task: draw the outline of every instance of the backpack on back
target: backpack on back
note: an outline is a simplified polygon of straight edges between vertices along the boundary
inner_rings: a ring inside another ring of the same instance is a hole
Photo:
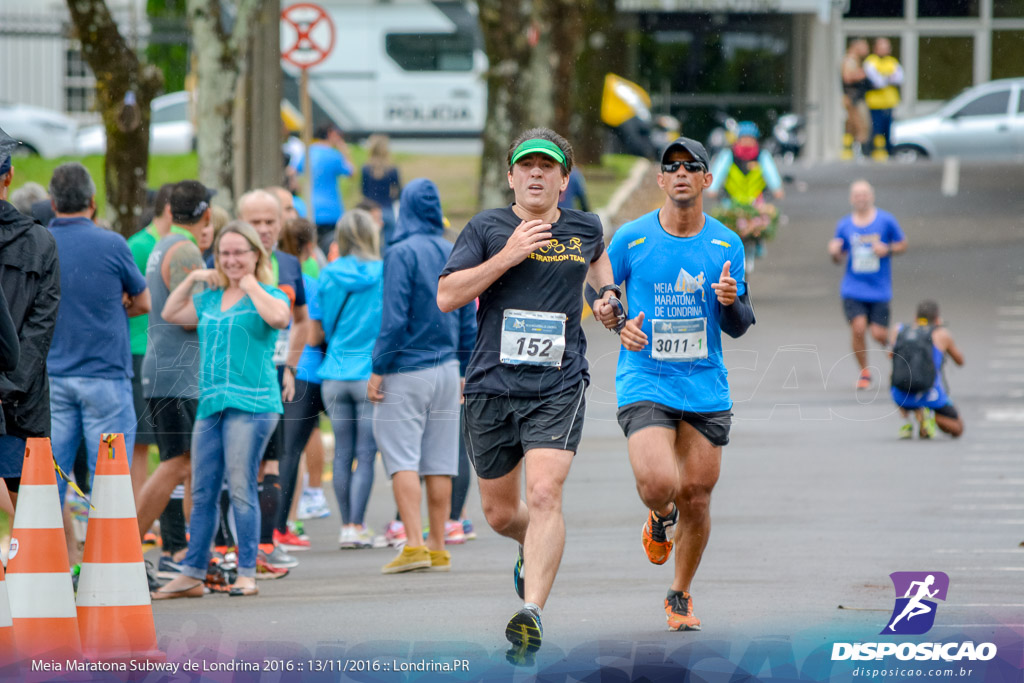
[[[893,349],[893,366],[891,378],[891,386],[908,394],[915,394],[929,390],[935,382],[937,371],[934,361],[932,336],[933,326],[904,326],[898,334]]]

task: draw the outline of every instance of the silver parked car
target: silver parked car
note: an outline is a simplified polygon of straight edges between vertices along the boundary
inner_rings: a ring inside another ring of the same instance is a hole
[[[183,154],[194,150],[195,140],[195,132],[190,113],[190,94],[184,90],[154,98],[151,104],[150,154]],[[106,153],[106,142],[105,129],[101,124],[82,128],[78,136],[76,146],[79,155],[98,155]]]
[[[22,143],[14,154],[37,155],[49,158],[74,155],[76,150],[75,142],[78,126],[75,120],[59,112],[43,108],[21,104],[7,104],[0,102],[0,127],[12,137]]]
[[[936,112],[928,116],[895,122],[892,129],[891,138],[896,159],[908,161],[924,158],[960,157],[968,159],[1003,160],[1024,159],[1024,77],[993,81],[968,89],[945,104]]]

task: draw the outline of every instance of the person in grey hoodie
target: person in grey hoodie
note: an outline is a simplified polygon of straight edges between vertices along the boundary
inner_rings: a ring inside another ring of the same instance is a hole
[[[409,183],[401,192],[398,223],[384,262],[384,308],[379,337],[373,350],[373,373],[367,385],[367,397],[375,403],[374,430],[408,539],[399,555],[381,569],[386,574],[416,570],[449,571],[451,554],[444,550],[445,522],[449,519],[452,479],[458,472],[458,440],[461,380],[476,338],[475,304],[471,302],[450,313],[442,313],[436,303],[438,279],[454,246],[443,237],[444,225],[438,190],[431,180],[419,178]],[[422,543],[420,476],[426,481],[429,533],[425,547]]]

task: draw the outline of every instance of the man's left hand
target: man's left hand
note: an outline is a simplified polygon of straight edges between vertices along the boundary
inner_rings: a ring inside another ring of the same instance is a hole
[[[608,300],[612,297],[610,292],[608,297],[599,299],[594,304],[593,312],[596,319],[608,329],[615,329],[618,325],[618,314],[616,308]]]
[[[730,276],[731,261],[725,261],[719,281],[711,285],[717,296],[719,303],[724,306],[732,305],[735,301],[737,296],[737,281]]]
[[[872,243],[872,248],[875,254],[876,255],[881,258],[888,256],[891,252],[889,245],[879,240]]]

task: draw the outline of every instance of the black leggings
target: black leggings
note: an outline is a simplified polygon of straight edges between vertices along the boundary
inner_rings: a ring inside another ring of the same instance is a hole
[[[276,529],[283,533],[287,530],[287,521],[294,497],[301,455],[314,429],[319,423],[319,416],[325,409],[322,399],[320,384],[295,379],[295,395],[293,401],[284,403],[283,425],[284,431],[284,448],[280,455],[279,470],[279,480],[281,488],[281,503],[277,510]]]
[[[452,487],[451,508],[449,517],[453,520],[459,519],[466,501],[471,480],[472,479],[468,456],[465,446],[462,427],[460,423],[458,450],[458,475],[452,479]]]

